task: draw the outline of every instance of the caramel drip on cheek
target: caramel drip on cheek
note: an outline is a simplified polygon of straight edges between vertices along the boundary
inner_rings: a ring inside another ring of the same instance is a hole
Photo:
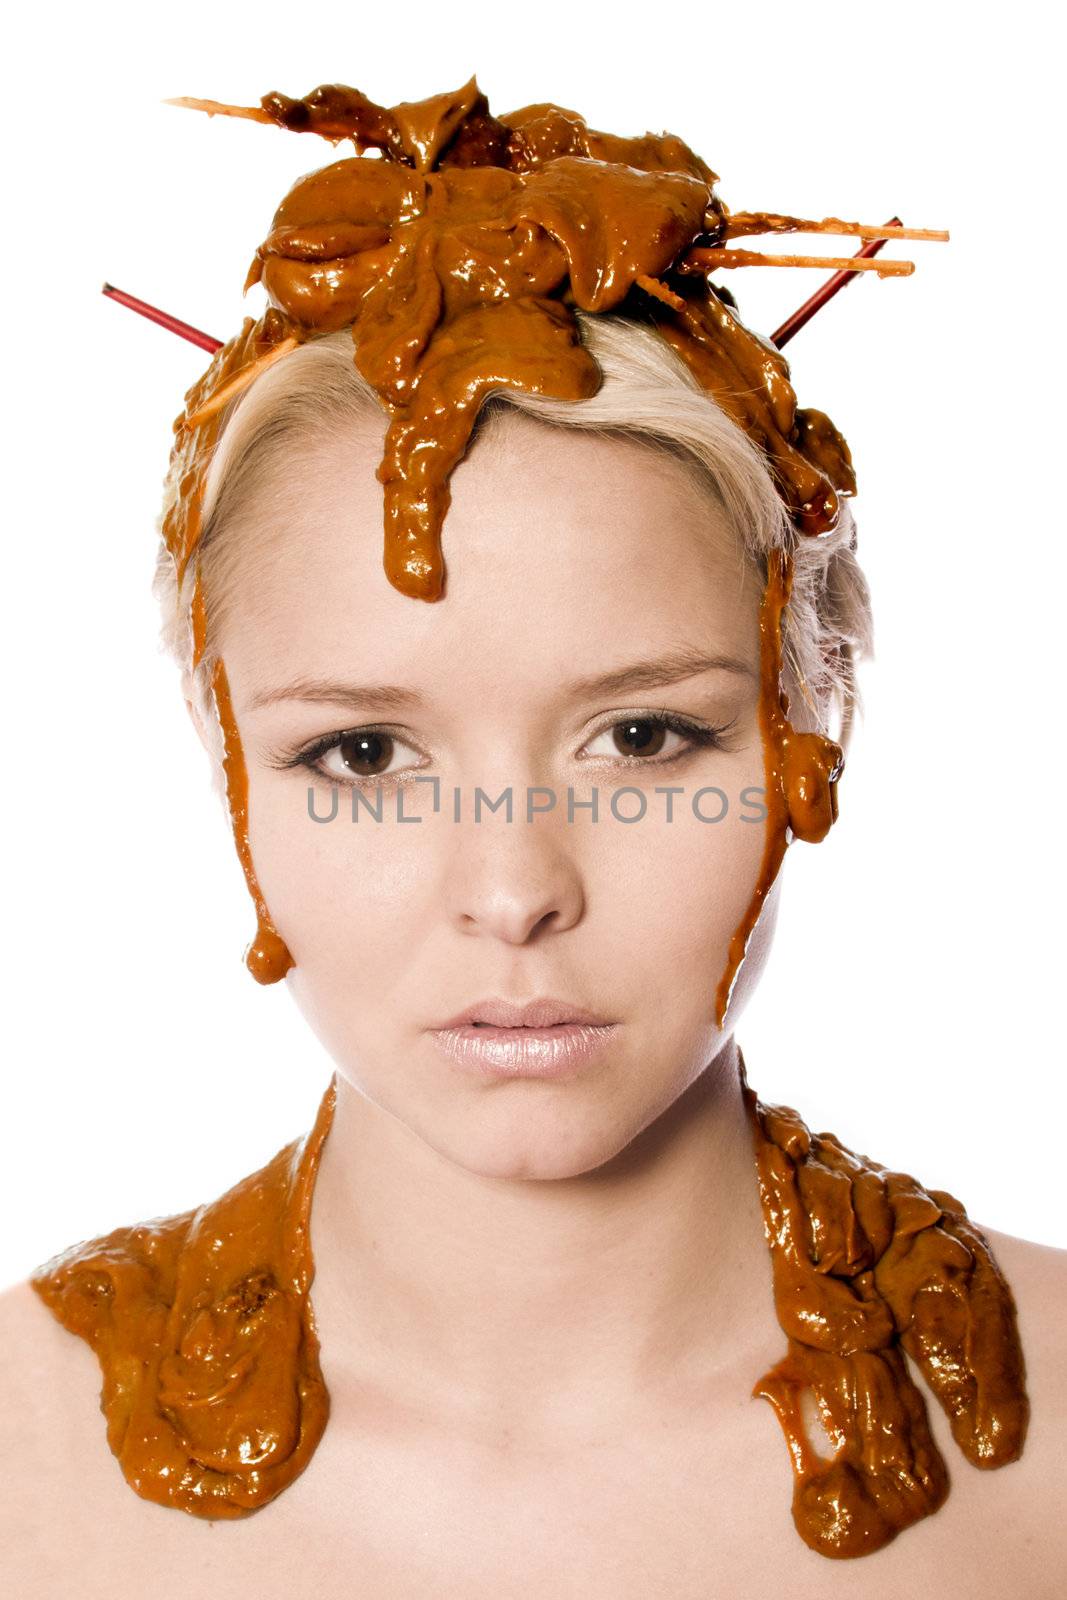
[[[269,1502],[304,1470],[323,1433],[329,1410],[309,1292],[314,1273],[309,1230],[312,1197],[321,1153],[335,1113],[336,1077],[322,1099],[313,1129],[208,1206],[114,1232],[66,1251],[41,1267],[29,1281],[60,1323],[93,1346],[103,1372],[101,1407],[107,1420],[107,1440],[131,1489],[145,1499],[212,1520],[244,1517]]]
[[[245,955],[245,962],[253,976],[261,983],[270,984],[280,980],[294,964],[292,957],[273,924],[259,885],[251,855],[248,832],[248,786],[247,771],[234,713],[224,664],[220,656],[214,664],[212,679],[213,693],[224,740],[224,764],[228,802],[234,838],[248,888],[253,900],[257,915],[257,932]]]
[[[788,698],[782,687],[783,654],[782,617],[791,593],[793,573],[792,556],[776,548],[767,554],[767,576],[760,611],[760,685],[759,722],[764,758],[766,820],[763,853],[757,881],[745,915],[732,936],[725,968],[716,993],[716,1022],[721,1028],[754,930],[766,898],[775,881],[789,843],[794,836],[815,843],[824,838],[838,815],[836,785],[844,765],[841,747],[821,734],[796,731],[788,720]]]
[[[1014,1299],[982,1233],[970,1222],[961,1203],[945,1191],[927,1191],[910,1175],[888,1170],[848,1149],[830,1133],[813,1135],[793,1108],[762,1103],[749,1087],[741,1061],[742,1088],[752,1130],[777,1318],[788,1339],[787,1355],[757,1382],[752,1393],[773,1405],[788,1447],[794,1475],[793,1520],[799,1534],[816,1553],[833,1558],[861,1557],[885,1545],[907,1526],[939,1509],[949,1490],[947,1470],[929,1429],[925,1405],[901,1352],[912,1357],[948,1418],[956,1444],[976,1467],[996,1468],[1021,1455],[1029,1415]],[[826,1461],[811,1448],[800,1408],[805,1392],[812,1395],[835,1453]]]
[[[259,886],[251,855],[248,833],[248,787],[247,770],[234,714],[224,663],[220,657],[214,664],[212,679],[213,697],[224,741],[224,768],[232,830],[247,885],[257,912],[257,931],[245,955],[246,965],[259,982],[267,984],[279,981],[294,964],[288,949],[275,928]],[[191,606],[194,671],[202,660],[206,649],[207,619],[200,563],[197,559]]]

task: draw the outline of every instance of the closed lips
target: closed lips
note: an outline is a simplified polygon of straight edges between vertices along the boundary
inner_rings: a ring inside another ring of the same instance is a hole
[[[608,1025],[609,1019],[594,1013],[587,1008],[551,997],[540,997],[522,1004],[494,998],[477,1002],[437,1026],[440,1030],[479,1025],[500,1028],[543,1028],[566,1024],[600,1026]]]

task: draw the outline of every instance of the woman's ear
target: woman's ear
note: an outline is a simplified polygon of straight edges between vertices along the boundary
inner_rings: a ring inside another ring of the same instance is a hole
[[[214,745],[204,724],[196,693],[196,689],[192,675],[187,669],[182,672],[182,691],[188,713],[202,744],[210,756],[215,754]]]

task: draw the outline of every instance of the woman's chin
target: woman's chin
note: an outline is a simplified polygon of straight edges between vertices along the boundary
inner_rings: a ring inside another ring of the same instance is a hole
[[[474,1175],[496,1180],[556,1181],[580,1177],[605,1165],[627,1148],[643,1124],[641,1108],[632,1106],[616,1093],[603,1098],[575,1097],[574,1086],[523,1083],[509,1086],[501,1093],[455,1101],[446,1107],[438,1099],[433,1106],[394,1108],[393,1113],[411,1134],[447,1162]]]
[[[510,1182],[518,1180],[552,1182],[582,1177],[600,1168],[615,1157],[628,1141],[628,1135],[572,1137],[564,1148],[552,1136],[533,1133],[529,1127],[515,1126],[512,1135],[492,1144],[473,1138],[446,1143],[437,1138],[432,1145],[442,1157],[474,1176]]]

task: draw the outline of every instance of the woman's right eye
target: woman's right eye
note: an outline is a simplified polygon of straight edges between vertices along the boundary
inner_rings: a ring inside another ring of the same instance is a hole
[[[327,737],[303,752],[299,763],[316,773],[339,782],[369,782],[399,775],[405,768],[391,769],[398,751],[409,749],[417,758],[418,753],[395,736],[383,730],[361,729]]]

